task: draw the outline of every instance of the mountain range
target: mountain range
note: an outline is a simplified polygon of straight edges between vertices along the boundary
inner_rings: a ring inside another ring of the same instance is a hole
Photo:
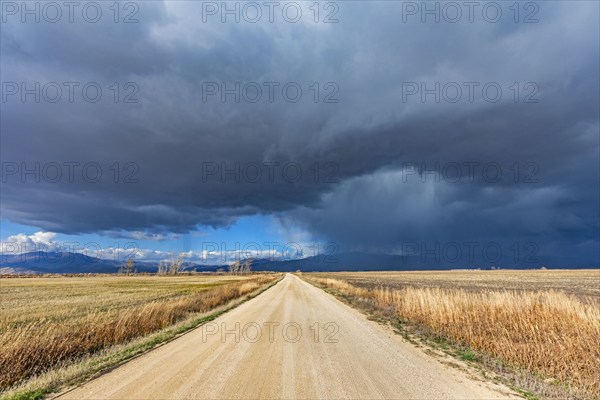
[[[513,269],[550,268],[598,268],[598,266],[578,262],[576,258],[537,257],[535,262],[515,262],[507,256],[493,263],[482,260],[458,260],[453,262],[424,259],[420,256],[410,256],[350,252],[331,255],[320,255],[299,259],[288,260],[250,259],[243,260],[251,265],[253,271],[275,271],[279,272],[308,271],[321,271],[325,272],[344,271],[405,270],[429,270],[509,268]],[[16,255],[2,255],[0,261],[0,274],[93,273],[116,273],[124,263],[117,261],[97,258],[78,253],[38,251]],[[183,264],[183,271],[204,272],[213,272],[221,269],[226,270],[228,265],[207,265],[188,262]],[[155,273],[159,262],[145,261],[135,261],[135,272]]]

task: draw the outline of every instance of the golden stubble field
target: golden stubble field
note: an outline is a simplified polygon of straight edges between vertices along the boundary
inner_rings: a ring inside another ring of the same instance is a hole
[[[430,337],[445,340],[498,360],[500,364],[527,371],[532,376],[561,387],[567,395],[577,398],[600,398],[600,270],[543,270],[527,271],[500,270],[494,271],[398,272],[338,273],[303,274],[304,278],[323,287],[328,287],[357,306],[383,311],[404,322],[418,327]],[[524,382],[535,390],[536,382]]]
[[[332,274],[310,274],[316,276],[328,276],[346,280],[358,286],[375,286],[379,285],[391,288],[399,288],[404,287],[462,289],[469,291],[510,290],[517,291],[556,290],[582,298],[586,297],[590,300],[600,301],[600,270],[456,270],[454,271],[430,271],[366,272],[343,272]]]
[[[278,275],[259,274],[244,276],[210,275],[160,276],[110,276],[1,278],[0,286],[0,392],[51,370],[68,366],[97,353],[159,331],[174,324],[214,310],[236,299],[265,287],[276,279]]]

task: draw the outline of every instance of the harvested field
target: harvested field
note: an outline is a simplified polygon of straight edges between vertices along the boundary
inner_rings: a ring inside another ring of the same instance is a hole
[[[547,380],[553,380],[567,387],[567,392],[577,397],[600,397],[600,381],[597,376],[600,369],[600,307],[598,299],[598,271],[458,271],[454,272],[408,272],[303,274],[308,280],[335,290],[354,302],[390,312],[400,319],[426,328],[436,337],[443,338],[496,358],[507,364],[529,371]]]
[[[529,291],[534,290],[554,290],[600,302],[600,270],[486,270],[460,271],[428,271],[418,272],[414,271],[390,272],[344,272],[332,274],[310,274],[316,276],[334,276],[338,279],[343,279],[356,286],[370,288],[380,286],[391,288],[413,287],[418,288],[431,288],[462,289],[467,291],[496,290]]]
[[[112,276],[22,278],[2,279],[0,287],[0,389],[4,389],[54,368],[63,367],[100,351],[152,333],[199,313],[205,313],[265,286],[276,279],[276,275],[225,276],[208,275],[204,276]]]

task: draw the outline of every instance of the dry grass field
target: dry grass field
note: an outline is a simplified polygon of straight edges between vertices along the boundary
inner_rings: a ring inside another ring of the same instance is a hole
[[[554,382],[572,396],[579,398],[600,398],[600,274],[598,270],[576,271],[548,271],[465,271],[303,274],[308,280],[334,290],[356,304],[373,307],[390,312],[401,320],[419,325],[435,336],[500,360],[503,364],[531,372],[542,380]]]
[[[0,392],[49,370],[67,366],[96,353],[152,333],[201,313],[206,313],[235,299],[265,287],[276,279],[278,275],[221,276],[213,275],[193,276],[109,276],[75,277],[3,278],[0,283]]]
[[[432,288],[463,289],[470,292],[475,291],[504,290],[519,291],[554,290],[593,300],[600,301],[600,270],[473,270],[455,271],[437,271],[367,272],[347,272],[335,273],[336,278],[343,279],[358,287],[372,287],[380,285],[391,288],[413,287],[418,288]],[[317,276],[326,274],[313,274]]]

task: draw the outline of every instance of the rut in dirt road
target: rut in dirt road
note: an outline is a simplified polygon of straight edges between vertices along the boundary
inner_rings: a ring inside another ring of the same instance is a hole
[[[199,328],[61,396],[60,399],[180,399],[184,398],[213,399],[329,399],[406,399],[467,399],[519,398],[506,387],[488,382],[477,381],[461,370],[444,365],[437,360],[328,294],[288,273],[282,281],[259,296]]]

